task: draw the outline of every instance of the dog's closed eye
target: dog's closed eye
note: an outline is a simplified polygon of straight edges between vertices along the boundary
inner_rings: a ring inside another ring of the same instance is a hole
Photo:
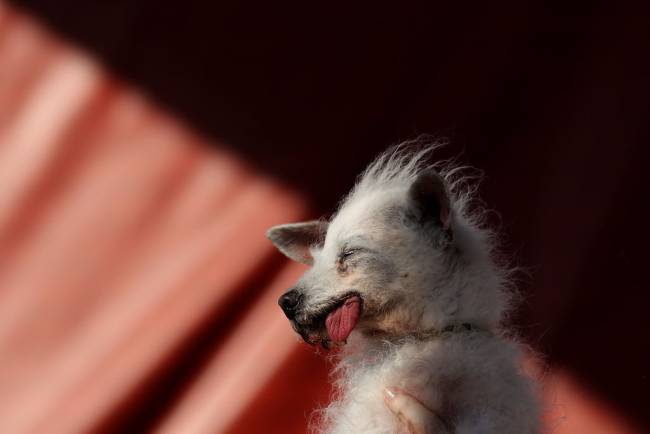
[[[359,248],[346,248],[342,250],[337,259],[337,268],[339,272],[343,272],[347,271],[347,261],[351,258],[358,254],[362,250]]]
[[[360,250],[358,249],[348,249],[343,251],[342,251],[339,256],[339,261],[345,260],[350,257],[357,253]]]

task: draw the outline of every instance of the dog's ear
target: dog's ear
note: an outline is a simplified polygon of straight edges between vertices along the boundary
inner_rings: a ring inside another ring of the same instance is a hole
[[[324,221],[315,220],[306,222],[286,224],[275,226],[269,229],[266,234],[268,237],[278,249],[278,250],[291,259],[298,262],[309,265],[313,265],[313,259],[310,253],[310,247],[316,245],[322,245],[327,231],[328,223]]]
[[[429,169],[424,171],[418,176],[409,189],[409,195],[415,208],[416,216],[422,223],[433,222],[437,225],[445,232],[451,235],[451,224],[452,214],[450,197],[444,180],[434,169]]]

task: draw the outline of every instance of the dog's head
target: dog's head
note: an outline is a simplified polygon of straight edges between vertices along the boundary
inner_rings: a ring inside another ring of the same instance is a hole
[[[455,238],[458,224],[453,199],[445,179],[434,170],[422,163],[425,152],[411,154],[399,149],[383,155],[369,167],[331,221],[313,221],[275,226],[266,233],[278,249],[291,259],[312,266],[293,287],[280,297],[279,304],[297,332],[309,343],[320,343],[326,347],[332,343],[343,343],[354,329],[372,333],[409,333],[437,323],[444,314],[457,309],[458,287],[454,272],[459,259]]]

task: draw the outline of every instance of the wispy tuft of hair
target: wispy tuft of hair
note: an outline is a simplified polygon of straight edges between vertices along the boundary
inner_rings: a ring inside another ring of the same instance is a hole
[[[456,159],[445,160],[431,163],[431,158],[435,151],[449,143],[447,139],[422,135],[415,139],[404,141],[386,150],[375,159],[357,179],[356,183],[351,191],[344,199],[339,207],[340,210],[356,199],[380,190],[385,191],[402,188],[407,189],[423,171],[435,169],[446,181],[455,211],[463,214],[472,205],[478,205],[473,202],[482,173],[471,167],[458,165]],[[472,214],[479,211],[472,206]]]
[[[403,187],[408,187],[417,177],[423,171],[432,166],[428,161],[434,150],[447,144],[443,141],[424,141],[422,137],[414,140],[406,141],[390,148],[378,156],[357,179],[355,186],[341,204],[340,208],[360,197],[379,190],[386,190]]]

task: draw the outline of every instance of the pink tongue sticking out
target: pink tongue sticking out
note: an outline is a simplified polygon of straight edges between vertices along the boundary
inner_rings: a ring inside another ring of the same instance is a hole
[[[356,325],[360,315],[361,305],[360,297],[354,296],[349,298],[339,307],[330,313],[328,315],[325,322],[329,337],[332,341],[339,342],[345,341]]]

